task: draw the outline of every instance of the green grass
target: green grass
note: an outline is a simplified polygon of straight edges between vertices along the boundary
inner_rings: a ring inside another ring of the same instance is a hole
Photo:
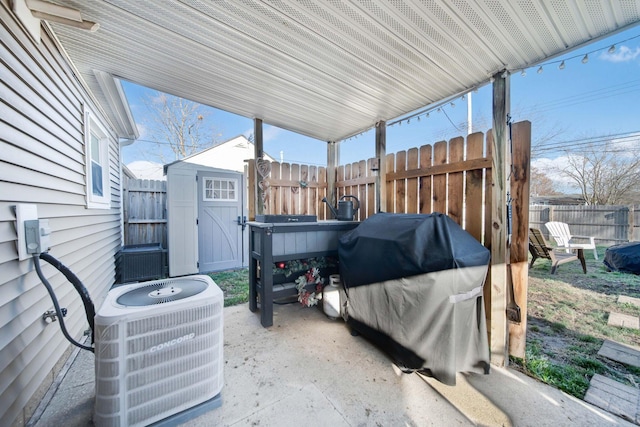
[[[598,248],[601,258],[596,261],[591,253],[586,253],[588,274],[584,274],[579,262],[563,264],[555,275],[550,275],[550,261],[539,261],[529,270],[527,342],[525,360],[512,358],[513,363],[527,374],[582,399],[593,375],[597,373],[625,384],[635,386],[640,383],[640,370],[597,355],[604,340],[609,339],[633,346],[640,346],[640,331],[608,325],[609,312],[616,312],[640,317],[640,308],[632,304],[618,304],[617,299],[620,294],[640,298],[640,276],[607,271],[602,262],[605,248]]]
[[[224,293],[224,306],[226,307],[240,304],[248,302],[249,296],[249,290],[248,269],[242,269],[238,270],[233,270],[211,273],[209,275]]]
[[[590,378],[596,373],[605,373],[607,369],[603,362],[597,360],[595,356],[588,351],[583,353],[584,349],[578,345],[568,352],[569,361],[558,361],[554,359],[555,354],[546,349],[543,343],[539,341],[528,342],[525,360],[514,358],[510,359],[525,372],[529,375],[534,377],[567,393],[579,398],[583,398],[589,386]]]

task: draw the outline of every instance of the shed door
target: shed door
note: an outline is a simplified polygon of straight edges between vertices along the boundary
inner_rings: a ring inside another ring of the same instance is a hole
[[[169,262],[169,273],[171,277],[198,273],[197,260],[198,256],[197,237],[198,191],[193,172],[171,167],[167,172],[167,206]]]
[[[227,269],[239,268],[243,266],[243,227],[238,222],[238,218],[243,218],[244,214],[243,204],[244,196],[243,175],[238,173],[209,172],[199,171],[198,176],[198,232],[199,272],[217,271]]]

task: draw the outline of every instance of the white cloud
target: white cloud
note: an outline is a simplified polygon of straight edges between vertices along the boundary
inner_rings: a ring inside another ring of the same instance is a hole
[[[531,161],[531,167],[534,168],[543,173],[553,182],[556,190],[565,193],[571,193],[575,192],[575,184],[573,180],[569,179],[562,174],[562,170],[566,168],[569,165],[568,156],[561,156],[554,159],[546,158],[540,158]]]
[[[626,62],[634,60],[640,56],[640,47],[637,47],[633,50],[626,46],[620,46],[615,52],[611,54],[606,51],[601,53],[600,58],[606,61],[617,63],[622,62]]]
[[[616,152],[621,156],[634,156],[637,152],[640,141],[640,133],[633,133],[620,138],[613,139],[608,143],[606,148]]]
[[[264,142],[267,142],[276,139],[278,135],[282,132],[282,129],[272,126],[268,126],[264,129],[263,134],[263,138]]]
[[[146,161],[138,160],[130,163],[126,165],[136,176],[139,179],[160,180],[164,180],[167,178],[163,174],[163,165],[155,162]]]
[[[263,142],[268,142],[273,140],[277,138],[277,137],[283,130],[277,127],[268,125],[263,128]],[[247,139],[255,130],[251,128],[242,133]]]

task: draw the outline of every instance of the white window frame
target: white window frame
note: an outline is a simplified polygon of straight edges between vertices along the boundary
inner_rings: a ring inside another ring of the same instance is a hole
[[[109,147],[110,143],[108,135],[106,131],[90,110],[85,110],[85,162],[86,184],[86,198],[87,208],[92,209],[110,209],[111,199],[109,172],[110,163],[109,154]],[[94,158],[101,169],[101,183],[102,195],[94,193],[94,179],[93,168]],[[96,152],[96,146],[91,142],[97,142],[98,147]]]
[[[238,180],[229,178],[209,177],[204,177],[203,186],[202,200],[206,202],[238,202]],[[222,188],[222,183],[233,183],[233,198],[229,198],[228,195],[229,188]],[[215,197],[215,181],[221,184],[219,189],[220,193],[220,197]],[[209,189],[211,192],[211,197],[206,196]],[[211,181],[211,185],[208,189],[207,183]],[[221,197],[226,192],[227,197]]]

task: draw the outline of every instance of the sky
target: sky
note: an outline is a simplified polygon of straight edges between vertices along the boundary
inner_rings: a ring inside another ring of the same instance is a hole
[[[640,150],[640,140],[630,137],[640,133],[640,25],[525,70],[513,72],[510,79],[511,91],[511,115],[514,122],[528,120],[532,122],[532,165],[548,172],[560,190],[570,192],[569,182],[551,170],[553,166],[560,167],[567,162],[565,148],[571,148],[578,152],[590,144],[603,144],[602,137],[613,135],[630,150]],[[420,120],[405,121],[387,127],[387,154],[464,135],[468,132],[468,108],[471,107],[471,126],[473,131],[485,132],[491,128],[491,83],[484,86],[467,96],[430,112],[429,116],[421,115]],[[122,149],[123,160],[139,178],[161,179],[161,159],[157,157],[158,147],[151,139],[148,128],[151,122],[144,100],[157,95],[156,91],[123,81],[124,90],[140,134],[139,139],[133,144]],[[264,150],[273,157],[287,162],[326,165],[326,142],[306,137],[265,123],[263,128]],[[208,127],[219,143],[241,135],[249,136],[253,131],[253,119],[204,106]],[[340,143],[340,163],[344,164],[374,157],[375,149],[375,132],[371,130]],[[156,163],[150,169],[147,162]],[[174,160],[169,156],[165,163]],[[564,69],[559,67],[564,60]],[[615,45],[613,53],[608,52]]]

